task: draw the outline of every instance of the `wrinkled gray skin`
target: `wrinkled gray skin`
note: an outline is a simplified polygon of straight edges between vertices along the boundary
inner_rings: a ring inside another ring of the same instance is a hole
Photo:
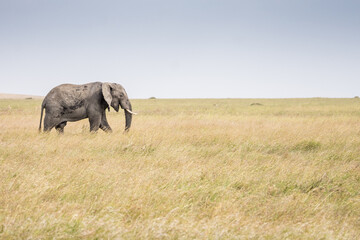
[[[69,120],[71,122],[87,118],[89,119],[90,125],[90,131],[96,131],[100,128],[107,132],[112,131],[112,130],[107,121],[105,111],[107,108],[110,112],[110,105],[117,113],[120,107],[125,111],[125,131],[128,131],[131,125],[132,115],[126,109],[131,111],[132,108],[125,89],[121,85],[114,83],[107,83],[95,82],[82,85],[65,84],[55,87],[48,93],[43,101],[41,109],[41,115],[39,129],[41,132],[41,127],[43,112],[45,108],[44,128],[44,132],[49,132],[54,126],[59,133],[64,133],[64,128]]]

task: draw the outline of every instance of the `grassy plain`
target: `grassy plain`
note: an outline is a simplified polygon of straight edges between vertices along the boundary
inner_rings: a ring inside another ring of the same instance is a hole
[[[90,134],[88,120],[68,124],[65,128],[65,134],[59,137],[54,129],[50,134],[39,134],[37,130],[39,122],[41,100],[0,100],[0,239],[275,239],[360,239],[360,99],[326,99],[314,98],[310,99],[244,99],[132,100],[133,109],[140,114],[134,117],[132,128],[128,134],[123,134],[124,113],[108,112],[108,120],[114,131],[111,135],[101,132]],[[263,104],[250,106],[255,102]]]

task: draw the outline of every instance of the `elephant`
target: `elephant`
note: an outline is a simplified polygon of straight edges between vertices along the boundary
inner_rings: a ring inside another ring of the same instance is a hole
[[[120,107],[124,109],[125,117],[125,133],[129,130],[132,120],[132,115],[137,113],[132,112],[132,107],[125,89],[119,84],[115,83],[99,82],[93,82],[81,85],[63,84],[55,87],[47,94],[42,103],[39,130],[41,133],[41,126],[44,108],[45,109],[44,126],[43,132],[50,132],[53,127],[60,133],[64,133],[64,128],[68,121],[72,122],[88,118],[90,123],[90,132],[96,132],[99,128],[106,132],[113,132],[106,118],[106,109],[110,110],[110,105],[117,113]]]

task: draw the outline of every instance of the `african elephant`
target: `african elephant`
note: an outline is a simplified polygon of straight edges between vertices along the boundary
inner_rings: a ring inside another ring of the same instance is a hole
[[[117,113],[119,110],[119,106],[124,109],[125,115],[125,131],[128,131],[131,125],[132,117],[132,107],[126,92],[124,88],[120,84],[112,83],[93,82],[91,83],[80,85],[66,84],[60,85],[54,88],[47,94],[42,103],[39,130],[40,132],[44,108],[46,110],[44,120],[44,132],[49,132],[54,126],[59,133],[63,133],[65,127],[68,121],[72,122],[87,118],[89,119],[90,125],[90,131],[96,131],[100,128],[105,131],[112,131],[112,130],[107,121],[105,111],[107,108],[110,112],[110,105]]]

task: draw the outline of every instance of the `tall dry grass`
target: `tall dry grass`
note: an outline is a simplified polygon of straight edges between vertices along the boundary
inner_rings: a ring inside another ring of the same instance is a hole
[[[360,239],[360,99],[309,99],[286,99],[158,100],[132,100],[133,108],[140,114],[134,117],[132,128],[128,134],[123,134],[124,124],[124,115],[111,112],[107,117],[114,131],[111,135],[104,133],[90,134],[87,120],[67,124],[64,135],[60,136],[54,131],[49,134],[37,134],[41,100],[0,100],[0,239],[217,239]],[[255,102],[263,104],[250,106]]]

